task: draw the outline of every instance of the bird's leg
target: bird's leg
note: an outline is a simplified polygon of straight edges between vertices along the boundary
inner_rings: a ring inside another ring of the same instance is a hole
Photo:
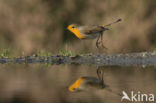
[[[106,49],[107,49],[103,44],[103,32],[100,37],[101,37],[101,43],[103,48]]]
[[[99,43],[99,41],[100,37],[99,35],[96,41],[96,47],[99,48],[100,41]]]
[[[104,80],[103,76],[104,78],[104,73],[102,69],[98,66],[97,73],[98,78],[102,83],[102,87],[103,89],[105,85],[104,84]]]
[[[102,49],[103,47],[106,51],[107,48],[103,45],[103,33],[101,33],[99,37],[98,36],[96,43],[96,47],[99,49],[101,43]]]
[[[97,69],[97,74],[98,78],[102,83],[102,88],[104,88],[108,91],[116,95],[121,96],[123,96],[121,94],[112,90],[109,86],[105,84],[104,79],[104,72],[100,66],[98,66]]]
[[[100,75],[100,67],[98,65],[97,71],[97,75],[99,80],[101,80]]]

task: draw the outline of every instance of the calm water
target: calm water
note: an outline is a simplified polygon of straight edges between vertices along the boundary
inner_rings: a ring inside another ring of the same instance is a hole
[[[6,65],[0,65],[0,102],[5,103],[41,103],[48,103],[53,102],[60,103],[64,102],[71,103],[75,102],[76,103],[85,103],[96,102],[100,103],[107,102],[113,103],[112,102],[120,103],[121,101],[121,97],[107,91],[103,90],[94,90],[89,92],[85,92],[71,93],[68,91],[67,87],[72,83],[78,78],[84,76],[90,76],[97,77],[96,72],[96,67],[92,66],[82,65],[58,65],[50,66],[48,67],[42,64],[29,64],[31,65],[25,64],[8,64]],[[156,94],[156,68],[129,67],[123,68],[125,67],[105,67],[104,69],[103,67],[104,73],[104,79],[106,84],[109,85],[112,90],[116,92],[121,93],[124,91],[130,95],[131,91],[133,91],[138,94],[139,91],[140,95],[142,93],[150,94],[148,93]],[[126,99],[125,102],[127,102]]]

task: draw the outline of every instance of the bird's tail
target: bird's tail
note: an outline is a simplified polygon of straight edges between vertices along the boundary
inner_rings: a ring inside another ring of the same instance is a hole
[[[104,25],[102,26],[104,27],[111,26],[111,25],[119,22],[123,19],[117,19],[117,20],[111,23]]]

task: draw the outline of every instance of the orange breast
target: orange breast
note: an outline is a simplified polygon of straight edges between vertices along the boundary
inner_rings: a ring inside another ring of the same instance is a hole
[[[76,82],[72,84],[69,88],[69,89],[72,93],[74,90],[73,88],[79,88],[82,83],[82,81],[85,79],[83,78],[78,78],[80,79],[76,80]]]
[[[82,35],[78,29],[76,29],[72,32],[80,39],[85,39],[86,38],[83,34]]]
[[[80,33],[79,29],[75,28],[74,29],[72,28],[68,28],[70,31],[74,33],[74,35],[80,39],[86,39],[87,37]]]

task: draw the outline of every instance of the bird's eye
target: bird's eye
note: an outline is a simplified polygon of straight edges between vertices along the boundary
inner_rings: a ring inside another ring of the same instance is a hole
[[[72,28],[75,28],[73,25]]]

